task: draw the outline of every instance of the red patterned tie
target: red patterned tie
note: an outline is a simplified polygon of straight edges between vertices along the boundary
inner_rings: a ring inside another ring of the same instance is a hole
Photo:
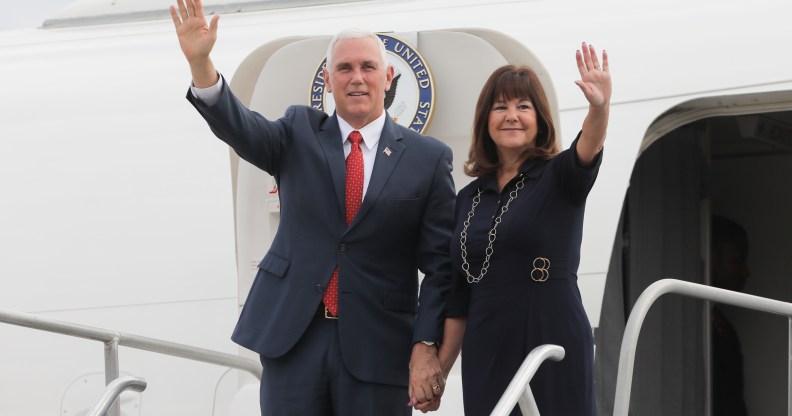
[[[359,209],[362,202],[363,185],[364,181],[363,158],[360,144],[362,137],[359,131],[352,131],[349,136],[348,139],[351,144],[351,151],[346,160],[346,182],[345,189],[346,199],[345,218],[347,227],[351,222]],[[323,302],[329,311],[334,316],[338,316],[338,268],[336,267],[323,297]]]

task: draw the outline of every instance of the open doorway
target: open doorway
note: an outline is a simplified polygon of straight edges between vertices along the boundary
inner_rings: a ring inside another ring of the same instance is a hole
[[[631,308],[644,289],[660,278],[673,278],[709,285],[711,217],[716,214],[737,222],[746,230],[749,248],[747,262],[750,273],[742,292],[788,302],[792,301],[792,245],[792,186],[787,178],[792,178],[792,92],[771,93],[705,98],[681,104],[658,118],[649,130],[631,176],[606,281],[596,359],[600,412],[610,415],[621,336]],[[711,309],[701,301],[671,295],[660,299],[646,317],[636,352],[630,404],[630,414],[653,415],[708,415],[710,388],[707,381],[711,376]],[[743,394],[749,415],[784,414],[787,404],[788,321],[783,317],[725,307],[722,313],[733,326],[743,358]]]
[[[709,194],[712,213],[734,220],[745,229],[748,242],[747,266],[749,273],[741,290],[746,293],[788,302],[792,300],[792,191],[792,110],[727,117],[716,117],[700,121],[709,138],[711,164]],[[788,322],[786,318],[747,310],[722,306],[721,311],[732,325],[738,337],[743,359],[743,394],[749,415],[784,414],[787,407]]]

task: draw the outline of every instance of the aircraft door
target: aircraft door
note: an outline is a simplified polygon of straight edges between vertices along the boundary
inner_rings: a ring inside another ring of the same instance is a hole
[[[463,165],[469,148],[475,105],[481,88],[494,69],[508,63],[532,67],[542,81],[554,118],[558,120],[558,105],[554,86],[546,69],[532,52],[514,39],[499,32],[480,29],[454,29],[421,32],[380,34],[399,80],[391,101],[386,97],[386,109],[395,122],[441,140],[450,146],[454,156],[454,179],[458,190],[472,179],[463,174]],[[330,36],[305,38],[288,38],[269,43],[254,51],[240,66],[231,83],[231,88],[243,102],[269,119],[280,118],[289,105],[302,104],[332,112],[333,102],[324,91],[321,70]],[[274,239],[281,213],[276,184],[272,177],[240,159],[231,150],[231,161],[234,195],[239,304],[241,308],[245,301],[259,262]],[[461,376],[457,365],[447,381],[444,402],[458,404],[441,408],[437,415],[458,415],[461,411]],[[557,123],[557,135],[561,133]]]
[[[732,289],[751,294],[792,303],[792,257],[788,253],[792,252],[792,187],[788,181],[792,172],[792,111],[780,111],[702,120],[710,135],[712,162],[711,196],[713,213],[733,221],[743,229],[747,238],[745,270],[739,270],[741,265],[729,265],[721,274],[735,274],[744,281],[744,286]],[[743,309],[717,305],[725,321],[732,325],[737,343],[731,348],[729,340],[721,341],[721,357],[732,351],[742,355],[742,393],[748,414],[786,414],[789,390],[787,374],[788,350],[788,320],[784,317]],[[722,383],[721,391],[726,392],[738,387],[740,368],[721,370],[721,380],[713,376],[713,384]],[[718,264],[741,262],[739,248],[731,244],[721,249],[720,263],[711,265],[714,272],[718,270]],[[734,406],[730,393],[725,398],[714,395],[713,409],[717,409],[720,404]],[[717,345],[715,341],[723,339],[713,331],[713,349]],[[713,351],[713,366],[717,365],[718,354]],[[717,246],[714,232],[712,245]]]
[[[598,337],[596,365],[599,413],[611,415],[619,350],[624,327],[632,305],[646,287],[659,278],[676,278],[788,302],[792,301],[792,280],[786,277],[792,269],[792,257],[786,254],[792,250],[792,194],[787,180],[792,170],[792,91],[713,97],[686,102],[666,112],[669,119],[688,120],[675,126],[663,125],[663,116],[652,125],[662,133],[646,144],[634,167],[607,278]],[[787,408],[788,320],[784,317],[669,295],[661,298],[650,311],[639,338],[629,412],[644,415],[718,415],[721,407],[736,409],[744,405],[748,414],[783,414]],[[725,239],[720,218],[737,224]],[[744,284],[724,285],[724,275],[744,279]],[[722,258],[729,260],[731,273],[723,273]],[[719,359],[725,350],[729,359]]]
[[[454,179],[458,189],[472,180],[463,174],[462,166],[468,151],[474,110],[480,88],[495,68],[508,63],[530,66],[537,72],[545,88],[554,116],[558,120],[558,106],[554,86],[546,69],[532,52],[512,38],[498,32],[480,29],[455,29],[419,32],[381,34],[391,62],[401,76],[393,107],[388,109],[390,115],[402,114],[397,121],[405,126],[440,139],[451,147],[454,155]],[[323,82],[319,76],[330,36],[286,38],[267,43],[250,54],[239,67],[229,85],[242,102],[269,119],[278,119],[289,105],[304,104],[331,111],[333,102],[323,95]],[[231,164],[234,194],[239,292],[239,305],[243,305],[259,262],[268,249],[275,235],[280,216],[278,190],[272,177],[240,159],[231,150]],[[400,105],[409,107],[411,98],[400,99],[401,94],[408,94],[410,81],[419,92],[416,110],[403,111]]]
[[[700,147],[700,135],[695,129],[683,128],[667,135],[647,149],[636,162],[623,208],[618,233],[606,282],[595,359],[599,414],[612,414],[619,352],[624,328],[632,306],[640,295],[649,285],[662,278],[675,278],[703,284],[700,248],[702,237],[702,210],[707,206],[702,191],[705,178],[706,161]],[[702,415],[704,406],[702,344],[703,306],[695,301],[681,297],[667,296],[660,299],[649,312],[644,323],[636,352],[630,408],[630,413],[638,415]]]

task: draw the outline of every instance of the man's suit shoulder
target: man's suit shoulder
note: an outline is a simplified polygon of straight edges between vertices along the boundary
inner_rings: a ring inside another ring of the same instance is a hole
[[[290,105],[284,113],[283,119],[290,120],[294,123],[308,123],[313,131],[317,131],[321,130],[323,126],[331,117],[325,112],[309,106],[303,105]]]
[[[405,141],[405,145],[412,146],[420,146],[424,151],[445,153],[446,152],[451,152],[450,147],[446,144],[431,136],[421,134],[401,125],[396,124],[396,125]]]

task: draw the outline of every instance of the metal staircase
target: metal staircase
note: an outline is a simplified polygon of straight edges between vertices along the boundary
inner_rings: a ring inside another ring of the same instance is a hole
[[[116,398],[126,389],[141,391],[145,389],[147,383],[141,379],[125,377],[120,379],[118,347],[122,346],[196,361],[215,364],[248,372],[260,380],[262,369],[261,364],[254,360],[230,354],[147,337],[45,318],[25,313],[0,310],[0,322],[23,327],[101,342],[104,344],[104,361],[106,390],[89,414],[91,416],[99,415],[120,416],[120,405]]]

